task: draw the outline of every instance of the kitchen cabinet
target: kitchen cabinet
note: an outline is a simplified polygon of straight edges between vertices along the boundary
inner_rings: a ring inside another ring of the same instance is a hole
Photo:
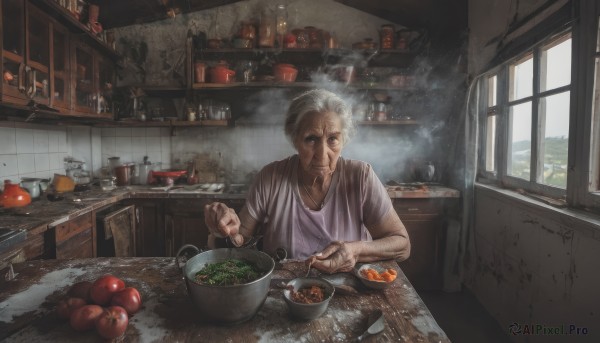
[[[72,54],[74,62],[73,66],[74,74],[74,80],[73,85],[74,89],[73,102],[75,111],[81,113],[92,114],[96,117],[101,117],[110,119],[113,117],[112,110],[111,92],[114,81],[114,68],[111,62],[96,51],[92,47],[80,40],[75,39],[73,43],[73,50]]]
[[[85,115],[96,118],[112,118],[111,100],[115,74],[114,53],[106,53],[106,48],[77,21],[65,10],[52,0],[7,0],[2,2],[0,9],[2,30],[1,51],[2,64],[0,68],[3,78],[0,90],[2,105],[16,109],[43,111],[59,115]]]
[[[2,90],[2,101],[22,105],[26,104],[32,99],[41,104],[50,105],[50,90],[51,48],[50,44],[53,27],[49,18],[42,12],[25,0],[7,0],[2,2],[2,73],[3,77]]]
[[[93,212],[88,212],[58,225],[46,231],[46,241],[51,247],[49,252],[53,255],[49,258],[65,259],[66,258],[87,258],[96,257],[96,238],[95,215]]]
[[[112,205],[97,211],[96,214],[96,224],[98,241],[97,242],[97,255],[104,257],[136,257],[136,230],[135,205],[126,206],[116,205]]]
[[[179,248],[186,244],[192,244],[199,248],[206,248],[209,231],[205,224],[204,217],[204,206],[215,201],[223,202],[229,207],[234,209],[238,214],[245,201],[244,200],[218,199],[171,199],[167,201],[165,209],[165,256],[175,256]]]
[[[165,237],[164,214],[164,201],[160,199],[128,199],[122,201],[122,205],[134,205],[135,209],[135,228],[134,230],[136,239],[135,246],[136,256],[142,257],[165,256]]]
[[[430,198],[408,199],[393,199],[393,206],[406,228],[411,242],[411,253],[409,258],[399,264],[415,288],[419,290],[438,290],[442,289],[443,260],[445,243],[446,225],[444,211],[445,201],[450,201],[442,198]]]

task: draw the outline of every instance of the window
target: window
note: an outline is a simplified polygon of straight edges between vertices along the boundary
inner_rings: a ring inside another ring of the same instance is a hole
[[[537,46],[502,66],[494,73],[489,75],[484,83],[487,105],[484,140],[485,147],[484,162],[481,167],[486,173],[495,175],[503,184],[561,198],[566,195],[568,162],[571,79],[571,32],[549,38]]]
[[[493,68],[478,82],[481,89],[480,135],[481,155],[478,177],[496,182],[503,186],[522,189],[529,192],[566,200],[570,207],[585,208],[596,212],[600,211],[600,1],[578,2],[579,17],[567,31],[555,32],[508,61]]]

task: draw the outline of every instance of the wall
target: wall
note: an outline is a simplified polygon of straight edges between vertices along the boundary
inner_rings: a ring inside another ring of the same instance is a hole
[[[162,163],[162,168],[167,169],[171,168],[171,140],[169,128],[161,128],[155,127],[141,128],[121,127],[119,128],[104,128],[100,129],[101,143],[101,158],[102,166],[106,166],[108,157],[119,156],[122,163],[134,162],[135,163],[141,163],[145,155],[151,163]]]
[[[469,236],[469,244],[465,262],[465,284],[475,295],[508,333],[511,325],[522,332],[510,337],[516,342],[596,342],[600,340],[600,298],[597,293],[600,288],[600,276],[597,271],[600,257],[600,221],[597,217],[557,209],[545,206],[512,192],[494,189],[480,185],[475,188],[474,210],[475,221]],[[504,35],[513,17],[523,18],[542,5],[545,1],[530,1],[510,2],[499,0],[485,2],[470,0],[469,5],[469,19],[471,31],[469,52],[471,76],[478,74],[494,55],[497,44],[487,44],[495,37]],[[584,336],[570,336],[547,334],[524,334],[525,326],[530,324],[554,328],[564,326],[568,332],[570,325],[587,328],[590,332]],[[547,13],[531,21],[528,27],[540,21]],[[557,1],[551,8],[557,9],[565,1]],[[509,40],[517,35],[511,34],[505,38]]]
[[[415,62],[414,71],[420,84],[435,89],[437,93],[423,95],[421,99],[415,100],[416,94],[397,92],[392,94],[397,110],[425,123],[421,127],[397,128],[392,129],[360,127],[357,137],[344,151],[346,157],[359,158],[371,163],[382,180],[394,179],[411,182],[410,163],[419,164],[426,160],[434,160],[439,167],[440,175],[449,167],[447,149],[452,149],[447,137],[453,137],[455,131],[448,129],[455,121],[450,118],[456,114],[452,107],[462,100],[461,84],[445,69],[447,79],[436,79],[429,74],[435,68],[425,60]],[[250,125],[236,124],[236,129],[193,128],[176,130],[176,136],[172,137],[172,167],[184,167],[186,162],[201,153],[210,153],[218,160],[218,152],[232,159],[230,163],[234,173],[245,174],[259,168],[266,163],[290,154],[293,150],[283,136],[283,127],[264,129],[261,125],[273,123],[272,117],[280,124],[291,94],[300,90],[287,92],[283,90],[258,91],[254,94],[216,92],[196,93],[196,99],[217,98],[230,104],[235,118],[250,122]],[[239,21],[258,18],[263,9],[269,7],[274,8],[275,3],[271,1],[251,0],[204,11],[177,16],[173,19],[142,25],[134,25],[116,30],[118,49],[127,53],[145,43],[149,50],[143,63],[134,63],[133,55],[125,60],[125,69],[121,75],[119,86],[139,84],[169,86],[180,86],[183,80],[182,57],[184,53],[184,43],[189,29],[193,33],[206,32],[209,38],[228,38],[238,29]],[[306,1],[291,0],[287,2],[289,29],[311,25],[334,33],[342,47],[350,48],[353,43],[369,37],[377,41],[380,26],[389,22],[331,0],[323,1],[312,0]],[[336,88],[322,74],[314,78],[322,81],[319,86],[341,92],[345,90]],[[181,104],[177,101],[176,112],[167,115],[184,118]],[[348,95],[346,99],[351,105],[359,101],[355,95]],[[416,107],[406,107],[411,103],[417,103]],[[344,19],[332,21],[332,17]],[[395,23],[398,29],[402,23]]]
[[[68,137],[68,129],[64,127],[58,127],[9,122],[0,122],[0,180],[10,180],[14,183],[19,182],[21,177],[50,178],[54,173],[65,174],[63,162],[65,157],[70,156],[72,151]]]

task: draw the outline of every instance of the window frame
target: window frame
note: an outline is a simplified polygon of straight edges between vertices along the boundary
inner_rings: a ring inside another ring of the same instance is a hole
[[[524,51],[486,71],[478,81],[478,91],[481,96],[478,106],[479,130],[479,144],[478,181],[496,183],[500,186],[517,189],[554,198],[565,199],[569,207],[586,209],[595,212],[600,212],[600,5],[593,1],[584,1],[575,4],[579,18],[570,25],[565,25],[558,31],[551,32]],[[543,163],[543,157],[538,160],[538,149],[543,138],[538,127],[539,123],[540,99],[570,90],[568,158],[566,190],[537,182],[539,163]],[[507,167],[509,146],[509,113],[510,105],[532,101],[532,144],[530,181],[508,175]],[[569,32],[571,36],[571,84],[550,90],[540,91],[541,82],[540,73],[540,55],[543,48],[549,48],[554,41]],[[534,55],[533,86],[533,96],[511,101],[508,100],[509,78],[509,66],[530,53]],[[499,114],[496,123],[495,172],[486,171],[486,162],[487,118],[491,113]],[[487,107],[488,89],[488,77],[497,75],[497,103],[495,108]],[[599,99],[594,102],[595,96]]]
[[[483,123],[480,127],[483,137],[480,143],[483,147],[479,167],[479,175],[486,178],[495,180],[505,187],[524,189],[533,193],[549,196],[555,198],[564,198],[567,190],[538,182],[540,171],[543,166],[543,160],[538,159],[538,152],[541,145],[539,109],[540,111],[540,100],[549,96],[570,91],[572,96],[572,82],[568,85],[545,91],[540,91],[540,84],[541,80],[540,73],[542,49],[559,43],[563,37],[570,35],[572,40],[572,30],[568,28],[558,33],[550,35],[526,51],[511,59],[485,74],[485,81],[480,83],[482,88],[481,94],[486,94],[482,102],[484,110],[479,113],[484,112]],[[529,180],[527,180],[508,174],[510,134],[510,107],[530,102],[532,119],[531,138],[530,173]],[[518,99],[509,100],[509,94],[511,78],[511,67],[530,58],[533,58],[533,84],[532,94]],[[494,173],[485,170],[486,163],[485,142],[487,135],[487,116],[497,114],[496,129],[496,159],[495,163],[496,169]],[[487,80],[493,75],[497,75],[497,83],[496,106],[487,106],[487,99],[489,92]]]
[[[600,93],[600,5],[595,1],[582,1],[579,8],[580,20],[575,29],[575,42],[579,53],[573,61],[573,74],[578,80],[574,92],[576,96],[571,108],[573,113],[582,113],[578,116],[572,116],[570,124],[572,127],[570,135],[577,135],[577,139],[571,142],[575,153],[569,156],[569,171],[573,171],[568,180],[568,185],[572,185],[567,191],[567,202],[575,207],[584,208],[600,213],[600,136],[600,99],[595,103],[595,91]],[[590,175],[593,175],[592,180],[590,183]],[[594,190],[590,190],[593,186]]]

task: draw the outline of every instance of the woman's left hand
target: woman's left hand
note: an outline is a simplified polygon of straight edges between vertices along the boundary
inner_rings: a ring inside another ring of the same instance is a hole
[[[357,258],[352,243],[335,241],[325,248],[321,253],[311,256],[306,263],[319,270],[326,273],[344,272],[348,272],[352,270],[357,261]]]

